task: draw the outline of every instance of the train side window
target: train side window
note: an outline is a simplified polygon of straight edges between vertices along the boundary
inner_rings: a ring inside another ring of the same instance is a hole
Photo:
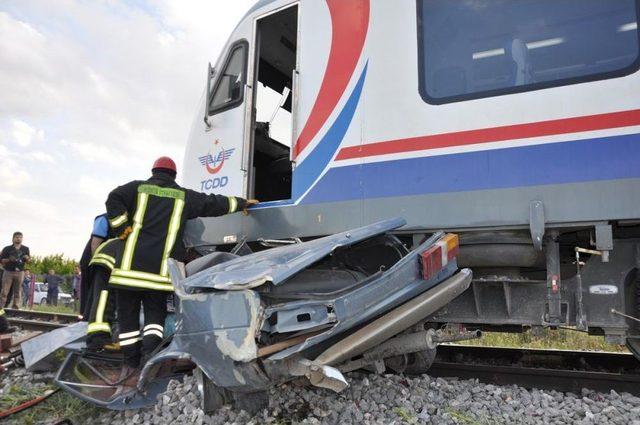
[[[417,0],[420,92],[424,100],[431,104],[442,104],[625,76],[637,71],[640,65],[639,50],[640,45],[637,25],[640,0],[523,0],[519,1],[497,0],[454,1],[446,0]]]
[[[221,73],[217,75],[216,83],[211,93],[208,114],[212,115],[236,107],[242,103],[244,95],[244,88],[246,80],[247,54],[248,47],[246,42],[240,42],[231,48],[231,50],[225,62]]]

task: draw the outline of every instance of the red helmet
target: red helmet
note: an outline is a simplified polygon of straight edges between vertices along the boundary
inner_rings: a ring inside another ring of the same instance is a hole
[[[155,161],[153,165],[152,170],[159,169],[164,169],[169,170],[175,173],[177,173],[177,168],[175,163],[171,158],[164,156],[159,158]]]

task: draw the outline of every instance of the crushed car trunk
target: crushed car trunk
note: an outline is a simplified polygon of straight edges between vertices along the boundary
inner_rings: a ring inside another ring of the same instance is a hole
[[[469,287],[471,276],[469,269],[456,273],[457,236],[438,232],[410,252],[392,232],[405,224],[403,219],[391,219],[350,231],[306,242],[279,247],[240,257],[227,253],[213,253],[185,267],[174,261],[170,261],[170,270],[179,303],[176,312],[176,330],[169,345],[145,365],[135,388],[124,388],[98,401],[70,384],[68,372],[59,384],[84,398],[115,410],[142,406],[163,388],[157,383],[166,381],[168,364],[191,364],[209,384],[234,394],[252,394],[299,376],[307,377],[313,385],[339,391],[348,385],[338,368],[355,357],[366,354],[373,347],[409,329],[421,320],[443,307]],[[66,368],[73,368],[73,362],[67,361]]]

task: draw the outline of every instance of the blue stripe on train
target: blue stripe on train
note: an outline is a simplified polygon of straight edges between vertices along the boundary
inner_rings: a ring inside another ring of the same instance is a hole
[[[304,161],[300,162],[293,172],[293,183],[292,187],[293,199],[298,199],[310,188],[313,183],[321,174],[330,162],[339,148],[352,121],[358,105],[367,72],[368,63],[367,61],[354,89],[335,122],[329,129],[326,134]]]
[[[321,179],[302,202],[304,204],[374,198],[506,188],[640,177],[640,134],[635,134],[577,141],[492,150],[390,161],[333,168]]]

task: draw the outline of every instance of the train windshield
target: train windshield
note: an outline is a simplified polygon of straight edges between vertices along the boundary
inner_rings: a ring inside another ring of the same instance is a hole
[[[451,1],[447,0],[418,0],[418,20],[420,44],[421,94],[430,103],[442,103],[491,96],[629,75],[638,68],[639,47],[637,23],[638,5],[636,0],[526,0],[520,1],[498,0]]]

